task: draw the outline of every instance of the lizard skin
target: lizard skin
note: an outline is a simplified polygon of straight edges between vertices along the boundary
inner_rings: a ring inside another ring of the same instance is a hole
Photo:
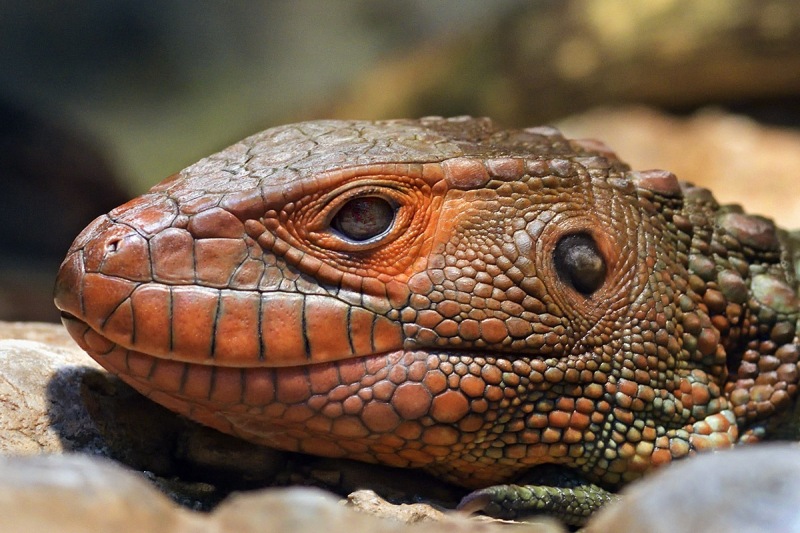
[[[476,491],[465,499],[464,507],[507,516],[521,507],[547,510],[575,524],[610,498],[607,493],[660,465],[700,451],[767,439],[793,406],[798,380],[798,318],[795,239],[766,219],[745,214],[736,206],[719,206],[707,190],[683,184],[667,171],[633,171],[600,142],[569,140],[550,127],[503,130],[487,119],[429,117],[420,120],[307,122],[265,130],[195,164],[91,223],[75,240],[58,274],[54,300],[72,337],[101,365],[153,400],[198,422],[257,443],[281,449],[427,470],[444,479]]]

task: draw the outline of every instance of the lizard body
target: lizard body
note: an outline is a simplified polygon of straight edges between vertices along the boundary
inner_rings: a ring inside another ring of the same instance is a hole
[[[601,143],[569,140],[550,127],[503,131],[487,119],[426,119],[377,122],[320,121],[283,126],[257,134],[172,176],[144,195],[95,220],[73,243],[58,275],[55,301],[72,336],[92,357],[151,399],[206,425],[258,443],[287,450],[429,470],[441,478],[478,491],[467,501],[469,509],[526,497],[525,489],[485,489],[553,465],[612,490],[657,466],[698,451],[765,439],[792,409],[798,383],[798,318],[795,240],[766,219],[747,215],[735,206],[719,206],[708,191],[681,183],[666,171],[634,172]],[[605,501],[605,493],[589,486],[596,499],[583,514]],[[584,492],[570,487],[563,489],[580,500]]]

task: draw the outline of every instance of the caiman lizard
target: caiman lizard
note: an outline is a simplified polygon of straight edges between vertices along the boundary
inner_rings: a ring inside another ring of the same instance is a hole
[[[633,171],[600,142],[568,140],[552,127],[503,130],[487,119],[429,117],[418,120],[308,122],[267,129],[199,162],[91,223],[74,242],[59,272],[54,298],[69,332],[94,359],[152,400],[220,431],[274,448],[424,470],[473,490],[462,506],[503,516],[532,510],[549,511],[575,524],[609,499],[609,492],[659,466],[695,452],[761,440],[779,430],[793,406],[798,380],[798,312],[795,240],[766,218],[744,214],[738,206],[720,206],[707,190],[682,183],[666,170]]]

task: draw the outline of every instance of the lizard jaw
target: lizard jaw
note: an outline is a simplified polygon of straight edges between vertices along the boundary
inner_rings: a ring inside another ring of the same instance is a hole
[[[483,443],[497,422],[492,404],[503,401],[503,387],[496,382],[500,375],[486,369],[490,356],[456,352],[435,353],[419,350],[396,350],[362,357],[296,366],[272,367],[244,367],[216,366],[160,358],[113,343],[73,316],[64,313],[63,322],[77,343],[104,367],[150,399],[197,422],[258,444],[290,451],[383,464],[390,466],[431,468],[452,483],[474,488],[516,479],[520,471],[516,465],[474,463],[469,456],[483,453]],[[581,442],[574,443],[575,451],[565,453],[571,446],[561,442],[529,444],[530,465],[574,461]],[[579,441],[576,429],[572,438]]]

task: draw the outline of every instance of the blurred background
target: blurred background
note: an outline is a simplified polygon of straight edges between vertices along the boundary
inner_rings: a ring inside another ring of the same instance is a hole
[[[751,211],[774,217],[782,224],[800,226],[800,32],[800,3],[793,0],[491,0],[345,0],[334,2],[302,0],[218,2],[190,0],[79,0],[68,2],[42,0],[0,0],[0,320],[58,320],[51,302],[52,279],[71,241],[89,221],[188,165],[252,133],[281,123],[320,118],[391,118],[430,115],[488,115],[511,127],[555,123],[572,136],[602,138],[636,168],[667,167],[684,179],[707,185],[725,202],[744,202]]]

